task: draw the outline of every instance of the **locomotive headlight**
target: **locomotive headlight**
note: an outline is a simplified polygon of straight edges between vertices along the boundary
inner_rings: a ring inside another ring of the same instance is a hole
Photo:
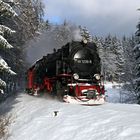
[[[100,75],[99,74],[95,74],[94,77],[97,79],[95,80],[100,80]]]
[[[79,75],[76,73],[74,73],[73,76],[75,80],[78,80],[79,79]]]

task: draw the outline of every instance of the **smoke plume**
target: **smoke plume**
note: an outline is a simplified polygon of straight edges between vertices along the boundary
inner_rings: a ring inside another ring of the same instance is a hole
[[[55,47],[55,49],[56,49],[60,48],[67,43],[73,40],[74,41],[80,41],[82,38],[80,34],[80,30],[77,26],[73,25],[55,25],[51,26],[50,27],[47,31],[46,31],[40,34],[39,37],[36,38],[30,41],[26,46],[26,52],[27,56],[26,58],[27,62],[31,64],[35,62],[39,59],[41,59],[41,58],[49,53],[52,53]]]

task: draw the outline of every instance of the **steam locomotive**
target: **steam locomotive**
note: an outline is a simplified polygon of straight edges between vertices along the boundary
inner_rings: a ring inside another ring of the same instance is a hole
[[[68,102],[66,103],[83,104],[91,105],[98,104],[103,104],[105,101],[105,93],[103,81],[103,77],[101,75],[101,68],[99,55],[97,51],[97,47],[95,43],[91,42],[87,42],[87,40],[84,40],[79,42],[75,41],[68,43],[57,50],[55,48],[53,53],[46,56],[44,56],[28,69],[27,74],[27,88],[26,88],[28,93],[34,95],[39,95],[42,93],[47,92],[48,94],[55,95],[59,97],[62,97],[63,101]]]

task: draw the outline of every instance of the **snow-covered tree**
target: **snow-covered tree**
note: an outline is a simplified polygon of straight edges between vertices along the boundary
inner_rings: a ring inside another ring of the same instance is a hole
[[[1,25],[1,22],[0,24],[0,47],[9,48],[13,48],[13,46],[9,44],[7,40],[3,37],[4,35],[4,33],[9,33],[10,34],[16,32],[12,30],[4,25]],[[1,17],[10,16],[16,16],[17,14],[16,13],[9,4],[4,2],[1,0],[0,1],[0,19]]]
[[[94,38],[93,36],[93,42],[95,42],[96,43],[100,58],[101,58],[101,72],[104,76],[105,80],[107,78],[106,75],[107,64],[106,60],[107,62],[106,55],[106,48],[104,47],[105,43],[104,38],[95,36]]]
[[[114,75],[117,81],[122,82],[123,78],[124,70],[124,49],[120,40],[115,37],[113,37],[112,40],[113,48],[112,49],[114,54],[116,58],[116,61],[114,62],[116,66],[116,69],[114,73],[116,75]]]
[[[79,26],[80,32],[81,35],[83,40],[85,39],[89,42],[91,42],[92,41],[92,37],[86,27],[82,28],[84,27]]]
[[[134,52],[133,50],[135,46],[135,38],[134,36],[127,38],[124,36],[122,40],[122,44],[124,51],[124,59],[125,59],[124,63],[124,67],[123,69],[124,73],[123,77],[123,81],[128,82],[125,84],[125,88],[128,88],[126,89],[132,92],[130,93],[134,93],[134,81],[136,74],[135,65],[136,67],[136,62]],[[127,84],[128,83],[130,84]]]
[[[109,80],[113,81],[111,80],[119,81],[121,76],[123,72],[124,58],[124,52],[123,47],[121,42],[118,38],[114,36],[114,37],[110,35],[108,35],[108,36],[104,38],[95,38],[94,36],[93,41],[97,44],[99,53],[101,60],[102,68],[101,66],[102,70],[102,74],[104,75],[105,80]]]
[[[114,48],[112,40],[112,36],[111,35],[107,36],[104,40],[104,42],[102,48],[102,58],[101,56],[102,68],[104,70],[102,70],[104,74],[104,76],[106,80],[110,80],[110,77],[114,77],[115,76],[116,66],[115,61],[116,63],[116,54],[114,52]]]
[[[54,37],[56,41],[57,44],[65,44],[65,43],[70,41],[71,39],[71,32],[69,24],[65,23],[67,22],[65,20],[64,24],[60,25],[58,25],[54,28],[53,33],[54,33]]]
[[[136,75],[137,77],[135,81],[136,81],[136,91],[138,99],[138,103],[140,104],[140,21],[137,26],[136,36],[137,44],[134,49],[136,61],[136,68],[137,72]]]
[[[14,47],[10,44],[8,42],[4,37],[5,33],[7,34],[11,34],[16,32],[12,30],[11,29],[4,25],[0,25],[0,48],[4,48],[3,52],[4,51],[6,50],[4,49],[9,49]],[[4,16],[13,17],[17,15],[16,13],[11,6],[7,3],[1,0],[0,1],[0,17],[6,17]],[[12,71],[8,65],[0,55],[0,72],[9,72],[7,73],[15,75],[16,73]],[[4,91],[2,90],[5,85],[6,87],[6,83],[0,78],[0,89],[1,93]]]
[[[20,0],[13,0],[16,2],[15,7],[16,12],[18,13],[18,17],[17,17],[16,21],[18,25],[18,27],[17,25],[18,31],[16,32],[20,32],[17,37],[24,43],[30,39],[31,39],[36,35],[38,35],[38,32],[41,27],[39,26],[43,26],[41,24],[43,21],[43,17],[44,13],[43,12],[44,6],[42,2],[42,0],[30,0],[26,1]]]

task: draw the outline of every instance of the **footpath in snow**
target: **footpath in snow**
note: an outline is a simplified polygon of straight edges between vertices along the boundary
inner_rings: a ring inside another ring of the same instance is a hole
[[[140,140],[140,106],[133,104],[107,103],[103,105],[97,106],[86,106],[69,104],[60,102],[56,100],[50,100],[46,98],[40,98],[34,97],[24,94],[20,94],[16,100],[17,103],[13,105],[13,109],[11,111],[14,119],[13,123],[9,127],[9,132],[10,136],[7,140]],[[108,84],[107,88],[108,92],[108,96],[114,93],[116,97],[118,92],[118,91],[110,86]],[[111,95],[111,98],[107,97],[110,101],[113,95]],[[57,115],[54,113],[57,112]],[[110,94],[109,92],[110,89]]]

